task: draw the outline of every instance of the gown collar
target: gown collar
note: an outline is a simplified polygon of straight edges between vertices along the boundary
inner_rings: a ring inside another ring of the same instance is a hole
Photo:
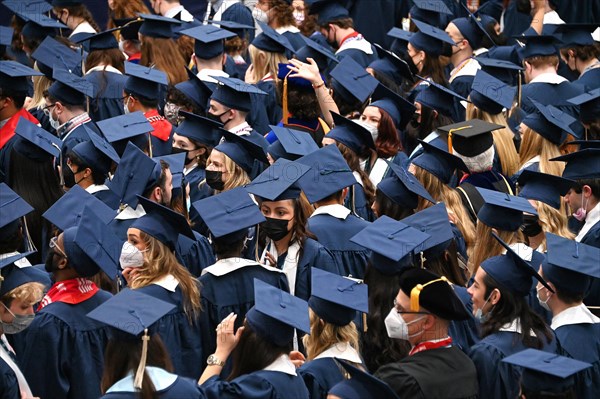
[[[337,358],[359,364],[362,364],[362,360],[360,356],[356,350],[352,346],[345,342],[343,343],[337,343],[333,345],[317,356],[316,355],[315,360],[323,358]]]
[[[178,377],[177,375],[168,372],[160,368],[151,366],[146,366],[145,371],[155,387],[155,391],[161,391],[168,388],[174,384]],[[118,381],[108,389],[106,393],[117,392],[136,392],[134,385],[134,379],[133,372],[130,372],[126,377]]]
[[[552,318],[551,328],[555,330],[560,327],[567,325],[580,324],[593,324],[600,323],[600,318],[596,317],[584,304],[580,304],[580,305],[568,308],[559,313]]]
[[[338,204],[331,205],[325,205],[318,208],[312,213],[311,218],[317,215],[326,214],[335,217],[335,218],[345,220],[351,212],[349,209],[342,205]]]
[[[287,354],[284,354],[279,357],[272,363],[262,370],[269,371],[276,371],[284,373],[289,375],[296,376],[296,369],[294,364],[292,363]]]
[[[214,264],[202,270],[202,275],[209,273],[215,276],[219,277],[227,274],[247,266],[259,266],[264,267],[272,271],[283,272],[276,268],[270,266],[262,265],[253,260],[246,259],[237,257],[232,258],[220,259]]]

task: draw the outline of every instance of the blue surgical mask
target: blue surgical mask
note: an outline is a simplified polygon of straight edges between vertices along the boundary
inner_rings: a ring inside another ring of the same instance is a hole
[[[491,310],[485,314],[483,314],[483,310],[490,299],[491,297],[491,293],[490,295],[481,308],[479,308],[475,311],[474,318],[480,322],[481,323],[483,323],[488,320]]]

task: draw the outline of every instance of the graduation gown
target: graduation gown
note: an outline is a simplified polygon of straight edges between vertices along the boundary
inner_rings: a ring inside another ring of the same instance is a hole
[[[573,81],[574,84],[580,85],[584,87],[586,91],[590,91],[600,87],[600,68],[596,67],[596,68],[591,69],[586,72],[580,76],[577,80]]]
[[[190,200],[192,203],[204,198],[206,198],[212,194],[209,186],[208,189],[199,187],[199,185],[205,178],[205,169],[198,167],[200,166],[195,166],[190,169],[184,169],[184,176],[189,185],[190,193],[189,191]]]
[[[4,181],[8,182],[9,178],[10,154],[15,141],[15,129],[19,121],[22,117],[33,123],[38,124],[38,120],[26,110],[22,108],[5,123],[0,129],[0,170],[5,176]]]
[[[176,250],[176,257],[180,260],[181,264],[187,268],[193,276],[198,277],[200,276],[203,269],[213,264],[216,260],[211,244],[206,237],[194,231],[195,238],[197,239],[193,240],[183,235],[179,235]]]
[[[478,394],[477,377],[477,371],[471,359],[458,348],[453,346],[422,351],[407,357],[398,362],[385,365],[378,369],[374,375],[387,383],[401,398],[421,398],[425,399],[446,398],[476,398]],[[487,398],[499,398],[502,396],[481,396]]]
[[[599,248],[600,248],[600,205],[596,205],[587,215],[585,223],[579,232],[575,240],[584,244]],[[590,289],[584,300],[584,303],[589,306],[600,306],[600,279],[593,279]]]
[[[4,360],[0,358],[0,397],[4,399],[21,399],[21,395],[19,389],[17,378],[15,374],[11,368]]]
[[[63,162],[63,167],[67,167],[67,156],[68,152],[74,148],[77,144],[91,140],[87,129],[85,129],[83,125],[91,130],[101,136],[96,124],[89,120],[81,124],[76,124],[78,125],[67,133],[61,133],[60,137],[63,142],[62,148]],[[85,117],[84,115],[79,115],[81,116],[75,118]]]
[[[449,327],[449,334],[453,341],[453,344],[466,353],[468,352],[471,347],[479,341],[479,324],[475,318],[471,316],[468,320],[461,321],[451,320]],[[466,289],[468,288],[452,284],[452,286],[456,294],[463,303],[469,314],[472,314],[472,300]]]
[[[572,104],[566,100],[578,96],[586,91],[582,85],[575,84],[558,75],[550,74],[542,74],[529,83],[522,86],[522,99],[521,108],[527,114],[536,112],[536,108],[530,100],[530,98],[544,105],[553,105],[570,114],[574,117],[578,119],[579,113],[579,107]]]
[[[283,115],[281,106],[278,104],[276,88],[276,82],[272,79],[259,81],[256,85],[259,89],[267,93],[266,95],[251,93],[251,110],[247,117],[248,122],[261,136],[267,133],[271,130],[269,125],[275,125],[281,120]]]
[[[106,204],[106,205],[112,209],[118,209],[120,204],[120,200],[118,196],[105,185],[93,185],[86,188],[87,192],[93,195],[99,200]]]
[[[479,63],[474,59],[470,59],[460,67],[460,69],[454,75],[450,77],[449,83],[450,89],[466,99],[469,96],[474,78],[477,71],[480,67]],[[454,97],[453,99],[454,103],[454,113],[453,120],[458,122],[465,120],[466,108],[461,104],[460,100]]]
[[[123,100],[123,94],[125,83],[128,77],[121,73],[115,68],[108,66],[105,71],[103,65],[92,69],[85,75],[84,79],[93,85],[96,93],[95,97],[90,98],[90,106],[89,113],[91,118],[95,122],[122,115],[124,113]]]
[[[96,398],[100,396],[100,385],[103,369],[104,351],[109,338],[110,327],[87,317],[86,315],[111,297],[110,293],[100,290],[94,296],[82,302],[73,305],[61,302],[50,303],[40,310],[27,330],[25,351],[17,356],[24,375],[35,397],[56,399],[67,398],[77,399],[84,398]]]
[[[470,174],[462,180],[456,190],[459,194],[465,208],[469,213],[473,222],[477,222],[477,214],[483,205],[484,201],[482,195],[477,191],[476,187],[492,190],[505,193],[514,194],[514,187],[509,183],[509,179],[504,177],[501,173],[491,170],[485,172]]]
[[[153,383],[158,399],[201,399],[204,397],[199,388],[196,381],[175,375],[156,367],[146,366],[146,373]],[[101,397],[101,399],[138,399],[139,393],[133,388],[133,381],[134,379],[133,372],[126,377],[118,381],[107,390],[106,394]]]

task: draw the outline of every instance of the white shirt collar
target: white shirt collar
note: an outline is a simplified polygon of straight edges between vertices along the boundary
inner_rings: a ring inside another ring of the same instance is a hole
[[[230,132],[235,134],[239,136],[244,135],[249,135],[252,130],[251,126],[248,124],[249,123],[245,121],[241,124],[233,127],[227,130]]]
[[[499,331],[510,332],[521,334],[522,330],[521,329],[520,321],[517,317],[517,319],[515,319],[511,322],[506,324],[499,328]],[[535,332],[532,330],[529,331],[532,336],[536,336]]]
[[[110,65],[99,65],[94,67],[93,67],[86,71],[85,75],[87,75],[95,71],[104,71],[114,73],[121,75],[123,73],[116,68]]]
[[[229,74],[228,74],[222,70],[208,69],[202,69],[197,73],[197,77],[201,80],[205,82],[214,83],[218,83],[216,79],[212,78],[215,77],[229,77]]]
[[[596,317],[584,304],[580,304],[580,305],[568,308],[559,313],[552,318],[551,328],[555,330],[560,327],[565,325],[582,324],[593,324],[600,323],[600,318]]]
[[[314,211],[310,217],[322,214],[326,214],[334,217],[340,219],[345,220],[351,212],[350,210],[342,205],[338,204],[331,205],[327,205],[321,206]]]
[[[129,206],[128,206],[115,217],[116,220],[124,220],[137,219],[145,215],[145,211],[142,205],[140,204],[139,203],[135,210]]]
[[[168,274],[153,282],[151,283],[157,285],[158,285],[165,289],[169,291],[174,292],[179,284],[179,281],[173,276],[174,275]]]
[[[297,27],[293,26],[287,26],[285,27],[280,27],[276,29],[275,29],[277,33],[282,34],[286,32],[299,33],[300,31]]]
[[[575,240],[580,242],[594,225],[600,222],[600,202],[587,214],[584,225],[578,234]]]
[[[168,372],[160,368],[150,366],[146,366],[145,371],[155,387],[155,391],[165,390],[175,383],[178,377],[177,375]],[[135,392],[133,372],[130,372],[126,377],[118,381],[108,389],[106,393],[117,392]]]
[[[189,168],[185,168],[184,166],[183,172],[184,176],[186,176],[193,170],[198,167],[197,163],[195,163]]]
[[[565,22],[559,15],[555,10],[554,10],[544,14],[543,21],[544,25],[548,24],[557,25],[561,24],[565,24]]]
[[[235,257],[233,258],[229,258],[217,260],[214,264],[202,270],[201,275],[208,273],[218,277],[225,275],[229,273],[247,266],[261,266],[273,271],[282,272],[281,270],[268,266],[257,263],[259,262],[243,258]]]
[[[97,33],[95,29],[86,21],[85,21],[81,23],[72,31],[73,32],[69,35],[69,39],[70,38],[77,34],[82,33]]]
[[[352,346],[347,343],[338,343],[333,345],[316,357],[314,359],[329,358],[337,358],[359,364],[361,364],[362,360],[360,356],[356,350]]]
[[[276,371],[291,375],[296,377],[296,369],[294,365],[289,358],[288,354],[284,354],[279,357],[272,363],[262,370],[269,371]]]
[[[567,79],[561,76],[556,73],[544,73],[537,76],[530,81],[530,83],[541,83],[558,84],[569,81]]]
[[[540,161],[540,157],[541,156],[537,155],[532,158],[524,163],[520,170],[521,171],[535,163],[539,163]]]
[[[89,186],[84,190],[91,194],[97,193],[97,192],[109,190],[109,188],[105,185],[98,185],[94,184]]]

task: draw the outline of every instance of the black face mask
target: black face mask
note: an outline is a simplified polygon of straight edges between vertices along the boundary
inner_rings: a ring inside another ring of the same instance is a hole
[[[215,171],[207,170],[205,171],[206,175],[206,182],[208,186],[215,190],[222,191],[224,188],[224,183],[222,180],[222,176],[223,172],[219,171]]]
[[[189,152],[192,151],[196,150],[197,149],[187,150],[180,148],[172,147],[172,149],[171,154],[175,154],[186,153],[186,159],[185,163],[187,164],[193,161],[195,157],[190,157]]]
[[[261,227],[269,238],[274,241],[278,241],[284,238],[289,232],[287,227],[290,220],[282,219],[277,219],[266,217],[266,221],[261,224]]]
[[[533,237],[538,235],[542,233],[542,229],[539,224],[539,220],[538,216],[534,215],[524,215],[523,220],[524,218],[524,223],[520,228],[523,233],[526,237]]]
[[[414,63],[412,59],[408,54],[407,52],[404,52],[400,54],[400,58],[406,62],[412,74],[415,75],[419,73],[417,66]]]
[[[223,122],[221,119],[221,117],[225,114],[231,110],[229,109],[219,114],[217,114],[207,113],[207,118],[223,124],[226,124],[229,120]]]
[[[72,171],[69,167],[65,165],[63,168],[63,172],[65,187],[67,188],[71,188],[75,185],[76,185],[74,173]]]
[[[47,255],[44,266],[46,271],[49,273],[52,273],[58,269],[55,262],[54,261],[55,255],[58,256],[54,251],[50,250]]]

